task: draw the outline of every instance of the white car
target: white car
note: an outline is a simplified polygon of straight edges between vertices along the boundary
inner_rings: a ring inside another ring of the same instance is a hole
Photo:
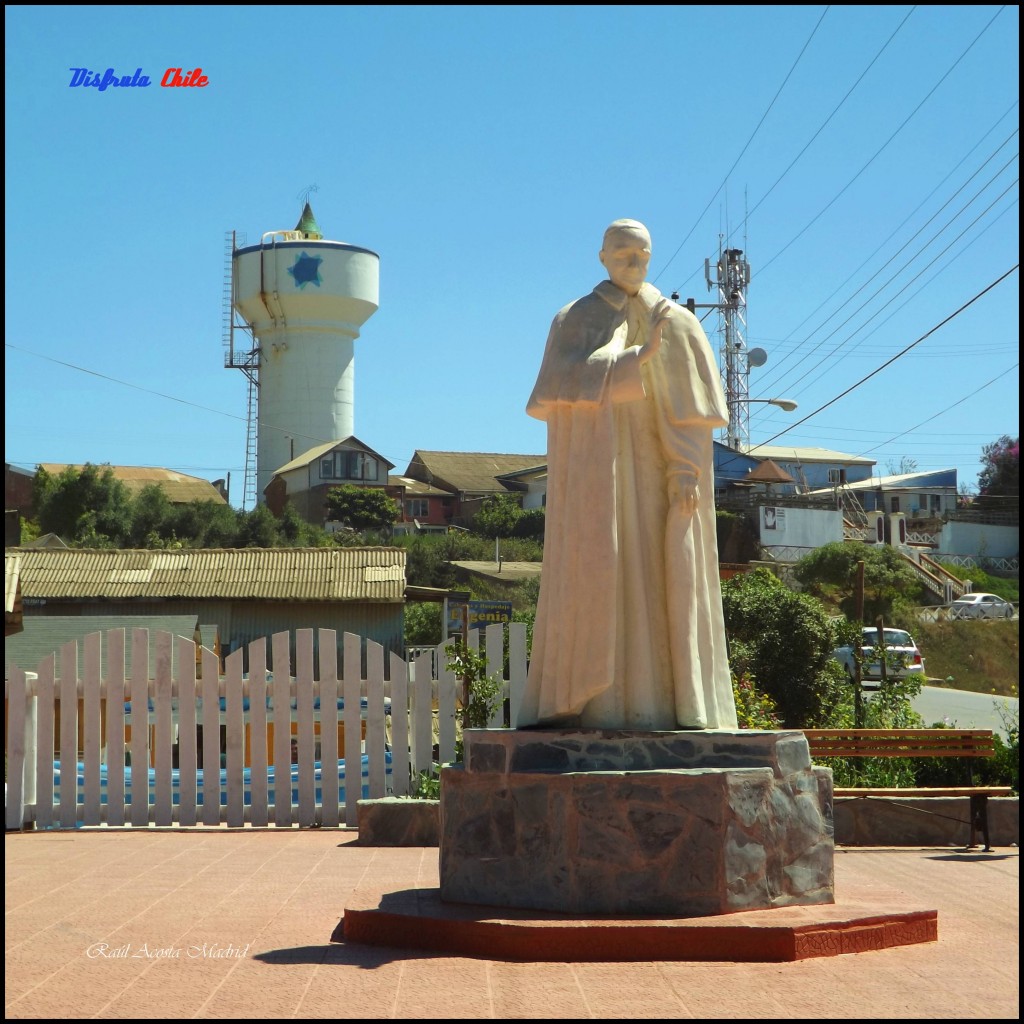
[[[925,674],[925,668],[923,656],[909,633],[903,630],[892,628],[884,628],[886,656],[886,677],[902,679],[912,674]],[[862,683],[869,688],[876,688],[882,679],[880,662],[877,656],[878,640],[878,628],[865,626],[862,631],[861,674]],[[848,680],[852,682],[855,676],[854,649],[848,645],[833,650],[833,656],[843,667]]]
[[[995,594],[985,593],[970,593],[954,601],[950,607],[952,619],[987,619],[1012,618],[1014,614],[1014,606],[1009,602]]]

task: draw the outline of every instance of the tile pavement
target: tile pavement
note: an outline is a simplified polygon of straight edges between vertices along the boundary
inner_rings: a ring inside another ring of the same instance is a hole
[[[782,964],[665,962],[611,963],[518,963],[328,942],[350,895],[375,888],[383,893],[437,885],[437,848],[363,848],[349,830],[98,830],[6,834],[6,1018],[509,1019],[662,1018],[1019,1019],[1018,849],[1003,846],[988,854],[935,848],[840,848],[835,856],[837,901],[846,893],[875,900],[916,898],[939,911],[939,942]]]

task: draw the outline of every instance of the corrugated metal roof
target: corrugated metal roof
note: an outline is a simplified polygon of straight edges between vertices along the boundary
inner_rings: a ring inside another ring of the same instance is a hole
[[[110,468],[115,478],[121,482],[133,496],[149,486],[158,484],[172,503],[188,503],[195,500],[226,504],[224,497],[209,480],[158,467],[109,466],[102,465],[95,467],[101,471]],[[80,472],[84,467],[80,465],[42,463],[41,468],[54,477],[70,467]]]
[[[429,496],[450,497],[453,492],[406,476],[390,475],[388,479],[388,485],[394,487],[403,487],[407,496]]]
[[[759,460],[769,459],[787,462],[819,462],[849,465],[875,465],[875,460],[855,456],[822,448],[763,445],[756,445],[749,448],[746,454]]]
[[[171,551],[125,550],[20,550],[22,597],[58,599],[79,598],[118,600],[136,598],[245,598],[308,601],[402,602],[404,593],[406,557],[405,549],[378,547],[351,548],[267,549],[214,549]]]
[[[500,492],[506,490],[496,478],[511,473],[536,467],[546,461],[546,455],[423,451],[417,449],[405,474],[435,484],[440,484],[460,493],[489,493]]]

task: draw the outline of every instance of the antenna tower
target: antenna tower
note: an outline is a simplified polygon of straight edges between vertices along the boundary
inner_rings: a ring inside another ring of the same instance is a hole
[[[750,282],[750,266],[743,257],[743,250],[734,248],[723,249],[720,241],[718,260],[713,267],[709,258],[705,260],[705,275],[708,289],[717,288],[719,301],[712,305],[719,309],[722,359],[722,380],[730,417],[726,433],[726,443],[730,449],[739,450],[749,447],[749,370],[751,365],[758,365],[749,358],[746,345],[746,291]]]
[[[245,374],[248,384],[246,429],[246,445],[242,509],[247,512],[256,506],[256,471],[259,377],[259,348],[250,326],[240,318],[235,309],[233,258],[237,248],[245,243],[245,238],[234,231],[227,231],[225,238],[225,274],[223,288],[222,338],[225,368],[238,368]]]

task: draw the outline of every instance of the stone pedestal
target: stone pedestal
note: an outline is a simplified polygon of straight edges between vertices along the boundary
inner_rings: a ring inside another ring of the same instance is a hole
[[[466,730],[464,765],[442,769],[441,781],[440,892],[443,901],[593,915],[701,916],[776,907],[833,903],[832,772],[812,767],[802,732],[707,731],[651,732],[535,729],[531,730]]]

